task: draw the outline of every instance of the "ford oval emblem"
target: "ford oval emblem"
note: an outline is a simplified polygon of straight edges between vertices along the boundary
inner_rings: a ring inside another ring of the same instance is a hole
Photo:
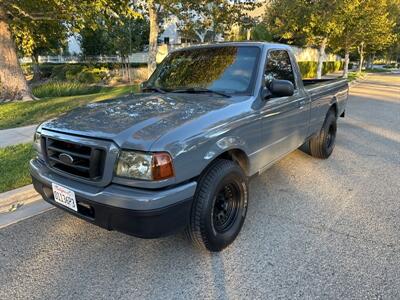
[[[60,153],[58,157],[61,162],[68,164],[73,164],[74,160],[74,159],[71,155],[64,153]]]

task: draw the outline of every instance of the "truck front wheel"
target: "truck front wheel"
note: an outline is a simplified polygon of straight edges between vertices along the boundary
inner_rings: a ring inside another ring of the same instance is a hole
[[[248,202],[248,183],[247,178],[238,164],[232,161],[220,159],[213,163],[201,177],[198,183],[198,187],[193,202],[188,233],[193,242],[199,247],[210,251],[217,252],[222,250],[233,242],[239,233],[244,222],[247,210]]]
[[[335,145],[337,126],[337,120],[335,115],[333,111],[330,111],[327,116],[324,123],[322,128],[319,134],[311,138],[309,142],[309,150],[311,155],[315,157],[325,159],[329,157],[333,151]]]

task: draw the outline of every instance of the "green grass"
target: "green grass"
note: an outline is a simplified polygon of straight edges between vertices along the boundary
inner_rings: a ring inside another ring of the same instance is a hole
[[[35,87],[32,91],[35,96],[40,98],[49,97],[60,97],[69,96],[84,95],[98,93],[102,91],[107,91],[108,88],[75,82],[55,81],[51,81]]]
[[[33,148],[31,142],[27,144],[22,144],[8,147],[4,148],[0,148],[0,193],[30,184],[31,180],[28,169],[29,160],[35,156],[35,152]]]
[[[360,73],[356,72],[349,72],[348,75],[348,81],[350,82],[358,79],[362,79],[365,78],[366,74],[365,72]]]
[[[110,99],[128,94],[133,89],[129,86],[122,86],[110,88],[106,91],[101,91],[95,94],[77,96],[44,98],[40,100],[25,102],[16,102],[0,104],[0,129],[4,129],[36,124],[57,116],[79,106],[92,102],[108,99]],[[138,91],[138,87],[136,84],[133,88],[134,91]]]

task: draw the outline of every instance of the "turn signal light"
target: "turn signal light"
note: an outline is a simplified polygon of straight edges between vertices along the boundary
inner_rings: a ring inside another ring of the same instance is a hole
[[[172,163],[172,159],[170,155],[167,153],[154,153],[153,155],[152,172],[153,176],[153,180],[161,180],[170,178],[174,176],[174,171]]]

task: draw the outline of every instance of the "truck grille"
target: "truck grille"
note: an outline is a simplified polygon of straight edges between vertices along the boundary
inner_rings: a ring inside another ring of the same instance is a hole
[[[91,180],[100,180],[102,177],[104,167],[105,155],[105,150],[93,147],[59,140],[47,137],[46,142],[46,148],[47,160],[50,167],[70,174],[76,176]]]

